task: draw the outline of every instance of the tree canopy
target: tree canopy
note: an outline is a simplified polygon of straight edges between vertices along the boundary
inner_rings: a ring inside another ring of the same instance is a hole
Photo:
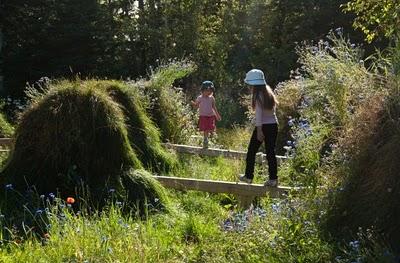
[[[400,2],[396,0],[385,0],[381,1],[367,0],[352,0],[345,5],[345,10],[348,11],[354,12],[357,16],[354,21],[354,27],[362,30],[366,34],[366,39],[370,42],[380,36],[384,36],[390,38],[399,37],[400,31]]]
[[[346,0],[317,1],[305,0],[294,1],[284,0],[230,0],[159,0],[139,1],[117,0],[91,0],[87,1],[69,0],[35,0],[29,1],[11,0],[1,2],[1,26],[4,38],[1,59],[2,71],[5,77],[3,94],[21,96],[27,82],[32,83],[44,76],[69,78],[76,75],[115,78],[123,78],[145,76],[150,67],[175,58],[189,57],[199,66],[193,80],[212,79],[223,87],[236,87],[244,72],[253,66],[267,71],[269,83],[273,85],[288,78],[290,70],[296,66],[297,55],[294,50],[297,42],[319,40],[331,29],[343,26],[355,39],[362,39],[350,29],[354,15],[341,12],[340,5],[346,4]],[[240,85],[234,91],[240,89]]]

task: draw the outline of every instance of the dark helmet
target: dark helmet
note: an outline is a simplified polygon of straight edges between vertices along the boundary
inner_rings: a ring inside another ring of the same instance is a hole
[[[207,81],[203,81],[201,87],[201,91],[208,90],[206,89],[211,89],[213,93],[215,90],[214,85],[212,81],[206,80]]]

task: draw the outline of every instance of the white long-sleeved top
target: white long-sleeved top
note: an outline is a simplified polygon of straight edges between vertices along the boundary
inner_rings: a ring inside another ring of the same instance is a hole
[[[262,126],[262,124],[271,124],[279,122],[277,120],[275,109],[275,107],[272,109],[267,109],[263,108],[257,101],[255,109],[255,124],[258,128],[258,126]]]

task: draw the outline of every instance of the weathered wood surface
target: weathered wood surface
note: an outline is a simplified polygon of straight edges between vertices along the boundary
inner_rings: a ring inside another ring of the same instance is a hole
[[[167,143],[166,142],[165,147],[169,148],[181,153],[195,154],[199,155],[212,156],[221,156],[229,158],[245,159],[248,152],[223,149],[209,148],[204,148],[196,146],[183,145]],[[266,156],[264,153],[259,152],[256,156],[256,161],[259,163],[265,162]],[[286,156],[282,156],[276,155],[277,159],[278,163],[288,158]]]
[[[3,147],[8,147],[8,148],[12,146],[14,142],[13,139],[9,138],[0,138],[0,146]]]
[[[261,197],[270,196],[276,198],[281,197],[287,193],[291,190],[295,190],[295,188],[288,187],[284,186],[272,187],[267,187],[263,185],[259,184],[248,184],[240,182],[234,182],[220,181],[199,179],[187,178],[174,177],[160,176],[153,176],[165,187],[183,191],[188,190],[194,190],[213,193],[223,193],[232,194],[241,197]]]

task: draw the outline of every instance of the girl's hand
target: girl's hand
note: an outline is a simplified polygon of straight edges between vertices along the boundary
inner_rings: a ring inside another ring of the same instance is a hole
[[[221,121],[221,119],[222,119],[220,115],[218,115],[220,114],[216,115],[216,119],[217,121]]]
[[[261,127],[257,127],[257,140],[261,142],[263,142],[265,137],[264,136],[263,132]]]
[[[191,101],[191,103],[193,107],[197,107],[197,103],[195,101]]]

